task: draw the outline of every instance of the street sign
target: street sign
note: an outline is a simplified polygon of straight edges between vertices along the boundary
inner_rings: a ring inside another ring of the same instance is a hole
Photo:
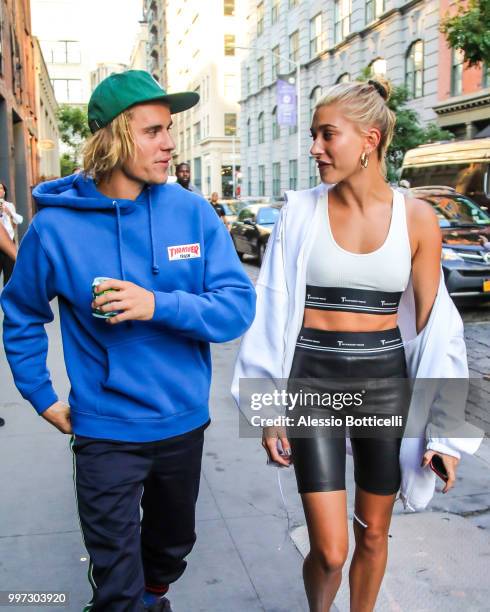
[[[279,125],[284,126],[294,126],[297,122],[297,106],[296,89],[295,84],[282,79],[278,79],[276,85],[277,107],[277,116]]]

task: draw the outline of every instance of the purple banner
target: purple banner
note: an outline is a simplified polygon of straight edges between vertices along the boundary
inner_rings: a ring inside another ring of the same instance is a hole
[[[297,122],[297,110],[296,89],[295,84],[291,84],[286,81],[278,79],[276,87],[278,122],[280,126],[294,126]]]

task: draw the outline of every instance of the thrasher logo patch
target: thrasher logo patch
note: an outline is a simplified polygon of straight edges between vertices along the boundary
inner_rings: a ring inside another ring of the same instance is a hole
[[[192,244],[180,245],[171,246],[167,248],[169,261],[179,260],[193,258],[198,258],[201,256],[199,243]]]

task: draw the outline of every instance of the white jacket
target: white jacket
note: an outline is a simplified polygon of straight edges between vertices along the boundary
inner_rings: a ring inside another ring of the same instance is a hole
[[[398,322],[404,343],[409,378],[415,380],[406,430],[418,432],[416,438],[403,438],[400,455],[402,477],[400,496],[406,509],[419,510],[425,508],[433,496],[435,487],[435,474],[428,468],[422,469],[420,465],[425,448],[459,457],[461,452],[472,454],[478,449],[482,438],[482,431],[464,422],[464,397],[462,401],[456,437],[436,438],[432,424],[445,415],[444,394],[440,394],[436,385],[428,392],[426,383],[420,390],[415,379],[468,378],[468,370],[462,320],[447,291],[441,270],[440,286],[427,324],[420,334],[416,334],[414,297],[411,282],[402,296],[399,309]],[[242,340],[235,368],[232,386],[232,393],[239,407],[239,380],[245,378],[288,379],[291,367],[297,338],[303,321],[306,286],[306,266],[312,244],[313,222],[317,206],[324,206],[327,186],[322,184],[312,189],[286,192],[286,201],[269,240],[257,283],[257,307],[254,322]],[[453,423],[455,415],[450,414]]]

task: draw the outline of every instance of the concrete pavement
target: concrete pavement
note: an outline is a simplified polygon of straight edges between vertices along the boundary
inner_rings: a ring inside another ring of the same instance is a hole
[[[281,479],[287,504],[287,518],[277,486],[277,470],[266,466],[263,451],[257,439],[238,439],[238,416],[228,391],[238,341],[213,347],[214,369],[211,406],[213,421],[206,435],[197,526],[198,539],[185,574],[169,593],[176,612],[300,612],[308,610],[301,579],[302,552],[306,543],[303,514],[292,470],[281,470]],[[79,531],[73,491],[71,460],[67,438],[44,422],[16,392],[4,357],[0,354],[0,378],[2,391],[0,413],[8,422],[0,431],[0,590],[61,590],[70,592],[69,610],[80,611],[90,595],[86,574],[88,562]],[[389,567],[378,610],[413,612],[425,610],[490,610],[490,591],[484,572],[488,570],[490,526],[489,447],[486,443],[476,458],[467,459],[462,463],[457,488],[448,496],[436,495],[431,506],[432,514],[402,515],[398,505],[393,523]],[[49,365],[60,396],[66,399],[69,386],[63,368],[60,336],[57,325],[49,325],[50,345]],[[490,324],[468,323],[479,326],[474,337],[479,341],[490,336]],[[347,610],[346,581],[337,599],[338,609]],[[352,464],[348,459],[349,512],[352,512]],[[482,358],[470,349],[470,363],[479,368]]]

